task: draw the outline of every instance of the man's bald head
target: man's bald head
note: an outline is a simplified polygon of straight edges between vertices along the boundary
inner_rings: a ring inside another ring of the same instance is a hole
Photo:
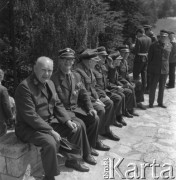
[[[46,83],[47,80],[49,80],[52,74],[53,70],[53,60],[47,57],[43,56],[41,57],[39,57],[36,62],[34,66],[34,72],[38,80],[42,83]]]

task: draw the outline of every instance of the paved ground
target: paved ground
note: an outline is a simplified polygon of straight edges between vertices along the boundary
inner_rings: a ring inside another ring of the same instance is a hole
[[[102,141],[110,146],[111,150],[108,152],[104,152],[98,151],[100,155],[96,159],[98,163],[96,166],[86,165],[90,168],[90,172],[86,173],[81,173],[71,169],[66,168],[64,165],[60,167],[61,173],[56,179],[58,180],[62,179],[67,180],[91,180],[116,179],[118,180],[123,179],[138,179],[144,179],[151,180],[158,176],[159,180],[167,178],[161,175],[170,176],[166,179],[172,179],[172,176],[176,176],[175,166],[176,164],[176,89],[166,90],[164,101],[168,107],[167,109],[163,109],[156,106],[152,109],[148,109],[145,111],[136,109],[141,116],[130,119],[126,119],[128,126],[122,128],[112,127],[112,131],[122,139],[118,142],[107,140],[108,139]],[[148,105],[148,95],[145,95],[145,104]],[[120,166],[116,166],[113,172],[113,163],[118,165],[118,161]],[[143,166],[151,166],[145,168]]]

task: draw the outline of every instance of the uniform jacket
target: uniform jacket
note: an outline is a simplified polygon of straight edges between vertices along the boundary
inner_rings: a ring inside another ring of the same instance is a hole
[[[71,119],[65,109],[63,105],[57,95],[53,82],[50,80],[46,83],[48,87],[48,93],[46,91],[44,85],[39,82],[34,74],[32,74],[19,85],[16,90],[15,95],[15,100],[17,111],[17,118],[16,116],[17,122],[16,128],[15,130],[16,134],[21,140],[26,141],[29,139],[34,132],[39,131],[49,133],[49,131],[53,129],[52,128],[49,123],[64,123]],[[49,92],[50,96],[48,96]]]
[[[73,112],[77,112],[85,115],[90,111],[88,110],[93,109],[93,107],[89,96],[85,88],[82,83],[80,75],[77,72],[73,71],[70,73],[71,85],[71,86],[68,85],[65,74],[60,70],[56,71],[51,78],[55,85],[56,89],[58,95],[65,107],[68,112],[69,110],[70,115],[73,115],[72,111]]]
[[[176,41],[172,42],[171,41],[172,47],[172,48],[169,59],[169,63],[176,63]]]
[[[169,56],[171,51],[172,45],[169,43],[162,44],[162,43],[158,41],[152,44],[149,50],[148,59],[148,71],[151,73],[160,74],[168,74],[169,72]]]
[[[91,69],[87,69],[85,65],[83,63],[79,63],[78,65],[77,63],[77,66],[75,70],[80,74],[82,81],[90,97],[92,102],[95,102],[98,98],[99,100],[99,97],[97,93],[95,88],[96,84],[96,79],[94,75],[92,70]]]
[[[111,67],[107,66],[108,68],[108,73],[109,85],[109,89],[118,89],[117,86],[121,86],[125,85],[128,81],[123,77],[120,75],[120,67]]]
[[[108,71],[109,72],[112,72],[112,74],[116,71],[113,71],[113,73],[111,70],[109,71],[108,70],[106,66],[105,65],[101,65],[97,64],[94,69],[93,72],[96,78],[96,89],[100,97],[105,97],[107,95],[111,95],[111,91],[109,90],[114,89],[118,89],[117,85],[116,85],[114,80],[116,79],[110,78],[112,77],[108,75]],[[118,85],[120,85],[119,83]]]
[[[7,122],[7,120],[13,117],[13,115],[11,109],[9,98],[8,92],[6,88],[2,85],[0,83],[0,121],[3,122]]]
[[[151,38],[147,37],[149,36],[144,35],[142,36],[138,38],[137,38],[134,50],[135,56],[135,61],[138,62],[143,62],[147,60],[147,56],[141,56],[138,54],[143,53],[148,53],[149,48],[151,44]]]

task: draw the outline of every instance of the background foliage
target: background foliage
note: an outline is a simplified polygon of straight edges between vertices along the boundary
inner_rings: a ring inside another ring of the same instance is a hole
[[[6,87],[8,87],[10,94],[13,95],[15,88],[32,70],[32,65],[36,58],[43,55],[48,56],[57,61],[57,54],[58,50],[67,47],[71,47],[78,53],[87,48],[94,48],[101,45],[105,46],[108,51],[117,47],[125,42],[130,38],[133,42],[136,28],[140,25],[147,24],[154,24],[158,17],[175,16],[176,14],[176,4],[174,0],[150,0],[146,1],[142,0],[51,0],[5,0],[1,0],[0,5],[0,67],[5,70],[6,76],[4,83]]]

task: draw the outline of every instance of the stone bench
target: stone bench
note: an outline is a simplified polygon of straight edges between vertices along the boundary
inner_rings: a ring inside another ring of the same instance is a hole
[[[40,151],[41,148],[35,146],[31,144],[23,143],[18,139],[17,138],[14,132],[12,131],[13,132],[9,132],[5,135],[0,138],[0,180],[23,180],[24,175],[26,171],[27,166],[31,165],[31,175],[33,175],[37,170],[42,169],[42,164],[41,160]],[[59,158],[59,164],[62,165],[64,164],[65,157],[64,159],[61,155],[57,158]]]

